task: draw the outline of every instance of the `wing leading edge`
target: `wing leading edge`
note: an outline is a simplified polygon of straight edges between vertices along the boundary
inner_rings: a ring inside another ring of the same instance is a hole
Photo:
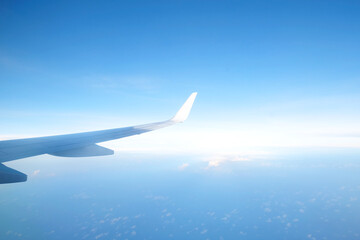
[[[84,157],[110,155],[114,154],[113,150],[102,147],[96,144],[103,142],[140,134],[166,127],[179,123],[184,122],[187,118],[190,112],[197,93],[192,93],[173,118],[165,121],[146,124],[128,127],[89,132],[43,137],[0,141],[0,163],[28,157],[46,154],[65,157]],[[0,170],[0,177],[2,173]]]

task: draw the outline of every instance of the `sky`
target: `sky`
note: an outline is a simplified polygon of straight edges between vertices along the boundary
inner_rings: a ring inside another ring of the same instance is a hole
[[[238,160],[244,155],[270,155],[275,149],[328,148],[360,148],[360,14],[360,3],[356,1],[115,1],[3,1],[0,5],[0,139],[9,139],[96,130],[146,123],[170,118],[192,92],[197,91],[198,95],[189,118],[184,124],[154,132],[105,144],[119,151],[144,151],[207,154],[231,155]]]

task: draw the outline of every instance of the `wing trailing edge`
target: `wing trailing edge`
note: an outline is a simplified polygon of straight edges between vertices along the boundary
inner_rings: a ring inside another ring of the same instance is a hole
[[[53,152],[48,154],[55,156],[64,157],[89,157],[100,156],[113,155],[114,151],[110,149],[100,146],[96,144],[92,144],[92,145],[85,146],[83,147],[60,151]]]

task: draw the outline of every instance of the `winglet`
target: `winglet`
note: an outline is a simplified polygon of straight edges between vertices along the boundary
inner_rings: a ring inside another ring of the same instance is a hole
[[[171,121],[179,123],[182,122],[184,122],[187,118],[190,112],[195,99],[197,94],[197,92],[193,92],[195,93],[192,93],[176,114],[171,120]]]

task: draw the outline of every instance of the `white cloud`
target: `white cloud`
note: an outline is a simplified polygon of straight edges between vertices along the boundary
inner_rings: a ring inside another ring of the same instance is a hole
[[[75,194],[71,197],[74,199],[88,199],[91,197],[89,195],[83,192],[77,194]]]
[[[168,198],[169,197],[158,195],[153,196],[155,195],[148,195],[146,196],[145,197],[145,198],[157,201],[160,200],[167,200]]]
[[[271,209],[269,208],[265,208],[264,211],[268,213],[272,212],[271,211]]]
[[[188,167],[190,165],[187,163],[185,163],[181,165],[177,168],[180,170],[181,171]]]
[[[39,168],[38,170],[34,170],[32,174],[31,175],[31,176],[35,176],[39,174],[40,172]]]
[[[204,161],[208,162],[208,164],[207,168],[216,167],[217,167],[226,162],[237,162],[250,161],[250,158],[248,157],[244,157],[236,155],[215,155],[213,156],[204,158]]]
[[[104,237],[108,235],[108,233],[102,233],[98,234],[96,237],[95,235],[95,239],[99,239]]]

